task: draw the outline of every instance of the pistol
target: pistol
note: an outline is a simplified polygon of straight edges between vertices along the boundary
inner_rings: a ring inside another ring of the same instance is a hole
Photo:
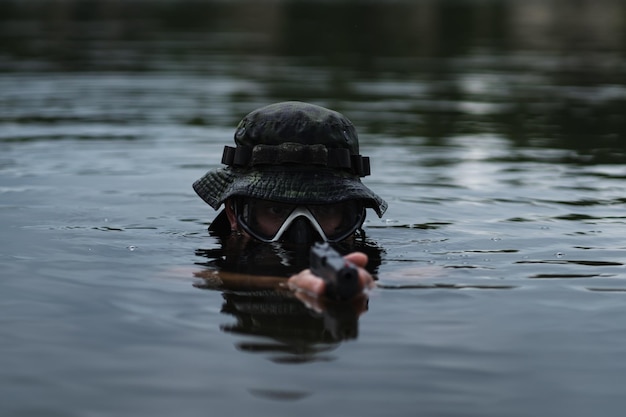
[[[322,278],[325,283],[325,296],[335,300],[347,300],[352,298],[359,293],[360,289],[358,271],[356,266],[342,257],[342,256],[326,242],[324,243],[317,243],[311,248],[310,257],[310,268],[312,273]]]

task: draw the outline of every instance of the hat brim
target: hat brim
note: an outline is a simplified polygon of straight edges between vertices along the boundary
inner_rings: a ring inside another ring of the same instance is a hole
[[[387,203],[362,183],[359,178],[350,174],[324,168],[275,167],[252,169],[222,168],[210,171],[194,183],[193,187],[197,194],[208,204],[216,210],[227,198],[237,196],[244,196],[288,203],[313,204],[328,204],[353,199],[363,200],[366,207],[374,209],[381,218],[387,207]]]

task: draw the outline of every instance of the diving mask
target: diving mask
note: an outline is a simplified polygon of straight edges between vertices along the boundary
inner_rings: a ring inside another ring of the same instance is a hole
[[[275,242],[283,240],[301,243],[317,240],[336,242],[344,240],[361,227],[365,218],[365,208],[359,200],[351,200],[330,204],[308,204],[304,205],[281,203],[259,199],[247,198],[238,200],[235,206],[238,224],[249,234],[259,240],[266,242]]]

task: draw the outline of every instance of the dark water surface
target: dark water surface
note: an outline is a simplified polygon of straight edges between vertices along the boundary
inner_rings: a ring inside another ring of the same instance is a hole
[[[218,415],[505,416],[621,416],[626,405],[626,6],[622,1],[524,1],[314,2],[72,1],[0,1],[0,416]],[[309,101],[341,111],[357,125],[363,154],[371,156],[373,175],[363,180],[391,205],[383,220],[370,213],[366,227],[370,246],[380,248],[379,286],[370,293],[367,309],[359,318],[352,306],[337,306],[318,312],[281,293],[236,293],[202,289],[212,283],[197,278],[221,246],[205,229],[216,214],[193,193],[190,183],[217,165],[239,119],[255,107],[286,99]]]

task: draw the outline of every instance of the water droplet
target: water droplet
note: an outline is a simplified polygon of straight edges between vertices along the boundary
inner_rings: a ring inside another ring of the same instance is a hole
[[[565,254],[561,252],[558,252],[554,255],[558,258],[563,258],[561,257],[565,256]]]
[[[127,247],[129,251],[134,251],[136,248],[136,246],[131,245]]]

